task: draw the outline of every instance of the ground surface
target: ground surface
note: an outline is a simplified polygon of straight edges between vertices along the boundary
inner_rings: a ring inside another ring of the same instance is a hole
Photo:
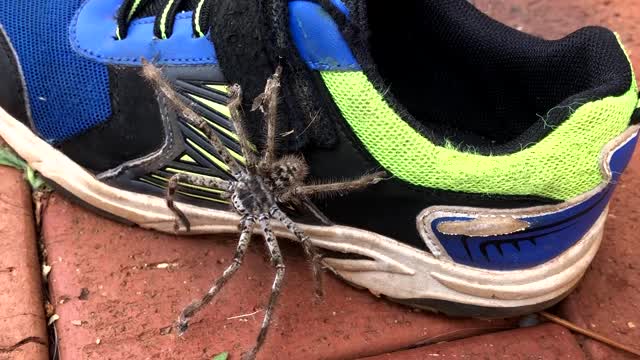
[[[272,271],[260,246],[252,247],[244,266],[214,304],[200,314],[185,337],[181,340],[169,328],[179,310],[200,294],[228,263],[234,247],[234,237],[176,237],[124,226],[95,215],[54,194],[44,214],[41,235],[48,251],[48,262],[52,267],[48,285],[59,319],[56,323],[61,359],[209,359],[218,352],[229,351],[234,359],[254,341],[271,281]],[[415,311],[375,298],[365,291],[354,289],[327,275],[327,297],[321,305],[313,302],[308,268],[296,246],[285,246],[287,273],[281,304],[261,359],[351,359],[369,357],[376,359],[632,359],[630,356],[551,324],[522,329],[513,329],[515,322],[456,319]],[[640,152],[636,154],[613,200],[602,248],[582,283],[555,311],[570,320],[631,346],[640,345],[640,272],[638,239],[640,208]],[[17,171],[0,168],[0,271],[0,345],[0,359],[45,359],[47,355],[34,227],[28,192]],[[603,24],[619,32],[639,70],[640,68],[640,7],[635,0],[476,0],[478,6],[493,16],[525,31],[554,39],[587,24]]]

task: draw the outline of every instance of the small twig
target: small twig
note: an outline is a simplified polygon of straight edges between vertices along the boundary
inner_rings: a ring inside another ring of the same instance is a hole
[[[619,343],[589,330],[578,326],[570,322],[549,313],[543,311],[538,314],[548,320],[561,325],[575,332],[586,336],[599,341],[617,349],[625,351],[640,357],[640,351]]]
[[[262,309],[260,309],[252,313],[235,316],[227,318],[227,320],[231,320],[236,319],[248,317],[255,315],[264,310]]]

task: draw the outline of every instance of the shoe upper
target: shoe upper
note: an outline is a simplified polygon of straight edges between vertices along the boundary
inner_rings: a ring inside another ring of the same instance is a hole
[[[622,172],[635,146],[635,135],[610,149],[611,157],[603,160],[603,151],[638,119],[638,88],[627,56],[614,33],[599,27],[584,28],[562,39],[549,41],[516,31],[487,17],[464,0],[410,1],[398,4],[358,1],[266,1],[263,8],[250,1],[177,1],[137,8],[134,1],[98,0],[56,2],[11,0],[0,3],[0,80],[0,106],[97,177],[116,187],[161,196],[170,176],[181,171],[228,179],[229,171],[204,136],[159,99],[140,73],[141,59],[150,59],[160,66],[177,91],[218,134],[233,156],[242,161],[238,138],[229,119],[227,84],[236,81],[244,86],[248,106],[277,64],[284,64],[283,97],[280,107],[281,153],[302,152],[310,166],[313,181],[354,177],[384,169],[390,178],[361,192],[316,201],[317,206],[335,223],[373,231],[434,254],[444,253],[458,263],[494,269],[515,269],[533,266],[553,258],[577,241],[604,210],[613,189],[602,162],[614,175]],[[468,234],[440,231],[440,223],[471,221],[494,212],[527,222],[525,228],[485,234]],[[218,189],[183,187],[178,199],[204,207],[229,208]],[[252,142],[260,147],[263,127],[256,114],[247,113]],[[424,211],[437,208],[444,216]]]

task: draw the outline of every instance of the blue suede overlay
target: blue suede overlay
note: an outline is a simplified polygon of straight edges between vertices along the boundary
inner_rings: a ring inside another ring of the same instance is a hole
[[[153,29],[155,18],[151,17],[135,20],[129,24],[127,36],[123,39],[119,40],[115,38],[117,24],[114,16],[123,0],[89,0],[81,8],[71,25],[70,36],[73,47],[81,54],[98,62],[111,64],[132,65],[140,65],[141,57],[149,60],[153,59],[158,65],[205,65],[218,64],[213,44],[208,37],[194,37],[192,26],[192,12],[184,12],[176,15],[172,36],[167,39],[160,39],[154,38]]]
[[[360,70],[360,66],[354,56],[350,48],[344,39],[337,25],[327,12],[317,3],[299,0],[289,2],[289,18],[290,29],[293,41],[303,59],[311,69],[324,71],[333,70]],[[337,8],[343,7],[347,11],[343,4]]]

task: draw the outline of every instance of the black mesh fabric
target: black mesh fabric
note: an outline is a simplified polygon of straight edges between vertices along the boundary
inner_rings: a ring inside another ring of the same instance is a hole
[[[447,0],[433,1],[417,0],[397,2],[390,6],[388,2],[368,2],[352,0],[347,2],[357,18],[363,34],[368,34],[369,52],[362,50],[356,54],[370,77],[381,86],[389,85],[397,106],[408,113],[414,122],[438,142],[447,139],[456,143],[465,143],[480,152],[503,153],[521,150],[523,144],[536,142],[567,116],[571,109],[589,101],[611,95],[620,95],[629,89],[631,79],[630,66],[613,32],[599,27],[586,27],[560,40],[550,41],[541,39],[510,28],[488,17],[464,0]],[[364,41],[362,36],[354,41]]]

